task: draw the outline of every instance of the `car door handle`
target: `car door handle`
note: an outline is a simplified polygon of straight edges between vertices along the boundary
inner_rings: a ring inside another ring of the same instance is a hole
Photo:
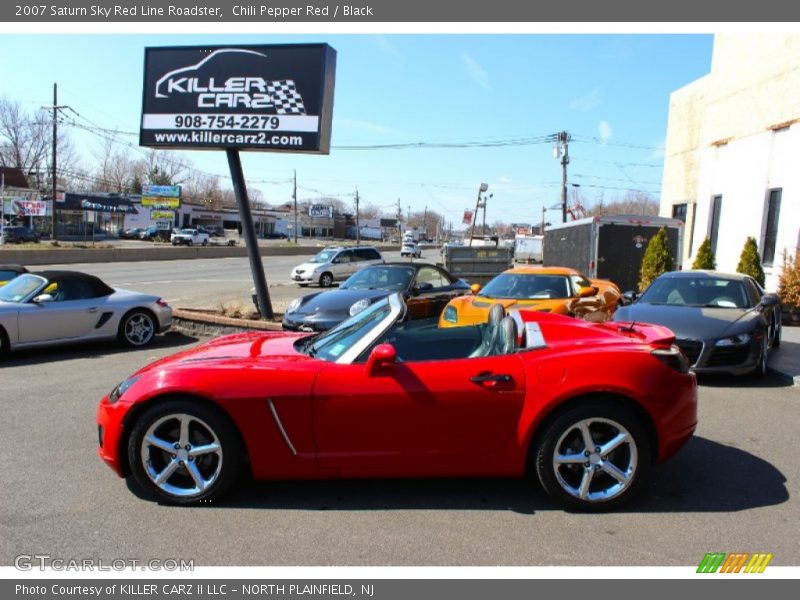
[[[470,381],[477,383],[507,383],[513,381],[513,377],[508,374],[502,374],[482,373],[477,375],[470,378]]]

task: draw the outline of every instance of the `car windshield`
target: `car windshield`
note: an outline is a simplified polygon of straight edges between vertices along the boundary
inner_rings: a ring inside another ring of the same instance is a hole
[[[732,308],[749,308],[750,304],[743,283],[737,280],[711,277],[662,277],[653,282],[642,295],[638,301],[639,303],[681,306]]]
[[[326,263],[330,262],[335,255],[337,251],[326,250],[322,250],[312,258],[309,262],[314,263]]]
[[[322,334],[303,339],[298,342],[300,351],[319,359],[334,362],[356,343],[360,340],[389,315],[391,311],[389,297],[379,301],[355,316],[344,321],[334,328]]]
[[[353,275],[340,285],[340,289],[377,289],[393,291],[400,291],[408,289],[414,274],[414,269],[409,267],[398,267],[381,266],[377,267],[370,267],[359,271]]]
[[[14,279],[0,289],[0,301],[18,303],[20,302],[44,284],[47,281],[41,277],[29,274],[25,274]]]
[[[195,232],[195,230],[191,229],[182,229],[181,232],[182,234],[186,234],[193,235]]]
[[[502,273],[490,281],[480,292],[477,296],[489,298],[520,299],[551,299],[566,298],[571,297],[568,278],[560,275],[549,275]]]

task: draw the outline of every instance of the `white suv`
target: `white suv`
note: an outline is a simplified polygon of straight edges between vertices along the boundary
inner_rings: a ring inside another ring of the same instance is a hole
[[[291,275],[292,281],[304,287],[312,283],[318,283],[322,287],[329,287],[333,282],[346,279],[356,271],[364,267],[376,264],[382,264],[386,262],[376,248],[369,246],[359,246],[357,247],[329,247],[322,250],[307,262],[302,263],[293,269]]]

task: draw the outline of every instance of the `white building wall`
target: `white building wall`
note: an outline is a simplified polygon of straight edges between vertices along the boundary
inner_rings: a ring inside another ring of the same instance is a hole
[[[793,254],[800,243],[800,35],[796,34],[716,35],[711,73],[676,91],[671,95],[660,215],[671,217],[674,204],[688,204],[687,227],[681,261],[684,268],[691,268],[697,249],[709,232],[711,200],[714,195],[723,196],[716,252],[719,271],[734,271],[747,236],[755,237],[761,251],[763,247],[770,189],[782,188],[775,258],[772,266],[764,265],[767,289],[774,291],[777,287],[784,249]],[[692,216],[692,204],[696,204],[694,222]]]

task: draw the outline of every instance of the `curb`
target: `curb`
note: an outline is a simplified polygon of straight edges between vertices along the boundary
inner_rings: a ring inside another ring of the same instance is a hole
[[[238,319],[198,310],[175,308],[173,312],[172,329],[184,334],[194,336],[211,336],[215,337],[229,334],[256,331],[282,331],[281,323],[247,319]]]

